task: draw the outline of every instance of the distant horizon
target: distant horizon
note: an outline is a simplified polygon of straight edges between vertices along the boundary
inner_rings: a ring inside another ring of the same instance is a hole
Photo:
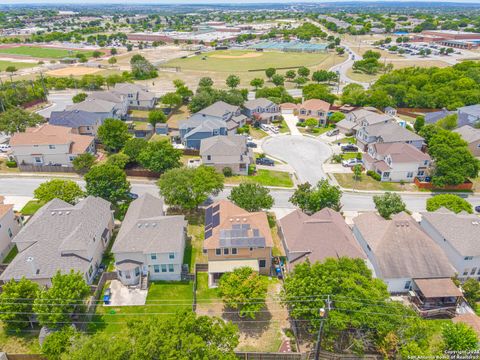
[[[221,1],[217,0],[155,0],[153,1],[143,0],[70,0],[60,1],[56,0],[0,0],[0,5],[43,5],[79,5],[77,6],[97,4],[95,5],[111,4],[128,5],[132,4],[139,5],[199,5],[227,5]],[[465,4],[480,4],[477,0],[435,0],[437,1],[421,0],[414,1],[410,0],[384,0],[380,1],[376,0],[345,1],[329,0],[317,1],[319,0],[305,0],[301,1],[281,0],[272,1],[238,0],[234,0],[233,2],[229,2],[228,5],[257,4],[299,4],[303,3],[320,4],[343,3],[399,3],[420,3],[424,4],[429,3],[433,4],[440,3]]]

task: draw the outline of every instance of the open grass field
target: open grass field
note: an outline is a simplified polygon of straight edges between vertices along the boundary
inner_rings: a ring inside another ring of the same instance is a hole
[[[78,50],[73,49],[71,50],[56,48],[47,47],[25,46],[17,46],[15,47],[8,47],[0,48],[0,54],[23,56],[38,58],[44,58],[59,59],[70,56],[73,56],[78,53],[82,53],[90,57],[93,53],[92,51]]]
[[[46,74],[52,76],[57,76],[61,77],[68,76],[80,76],[94,74],[99,72],[103,70],[99,68],[92,68],[84,66],[69,66],[67,67],[48,71]]]
[[[226,183],[231,184],[237,184],[250,181],[265,186],[289,187],[293,187],[293,182],[288,172],[286,172],[271,170],[259,169],[256,175],[250,176],[233,176],[226,179]]]
[[[333,174],[341,187],[349,189],[366,190],[396,191],[418,191],[418,188],[413,184],[407,183],[403,185],[399,183],[377,181],[363,173],[361,179],[358,181],[354,180],[353,173],[336,173]]]
[[[184,70],[213,71],[218,72],[241,72],[265,69],[271,67],[278,68],[289,67],[293,68],[303,66],[310,67],[318,64],[324,61],[330,55],[326,54],[294,53],[272,52],[266,52],[258,53],[254,51],[234,50],[221,50],[195,56],[188,58],[171,60],[165,66],[171,66],[180,67]]]
[[[14,66],[15,68],[19,70],[22,69],[29,68],[33,67],[37,65],[36,63],[25,62],[21,62],[7,61],[0,60],[0,71],[5,71],[6,68],[10,66]]]

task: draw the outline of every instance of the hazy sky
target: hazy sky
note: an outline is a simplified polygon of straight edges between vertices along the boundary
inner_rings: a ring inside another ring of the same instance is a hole
[[[224,1],[218,0],[0,0],[0,4],[24,4],[33,3],[37,4],[41,3],[60,4],[68,3],[69,4],[83,4],[87,3],[92,4],[110,3],[127,4],[137,3],[152,4],[194,4],[217,3],[224,3]],[[228,3],[291,3],[291,0],[232,0]],[[479,3],[480,0],[435,0],[434,2],[446,2],[469,3]],[[384,0],[382,1],[395,2],[409,2],[432,3],[432,1],[424,0],[418,0],[414,1],[410,0]],[[315,0],[301,0],[298,2],[309,2],[320,3],[337,2],[340,0],[325,0],[321,1]],[[377,0],[369,0],[372,1],[379,1]]]

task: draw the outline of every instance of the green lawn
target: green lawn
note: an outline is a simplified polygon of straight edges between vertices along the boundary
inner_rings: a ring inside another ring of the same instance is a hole
[[[141,110],[131,110],[129,113],[130,116],[133,117],[143,118],[148,119],[149,111]]]
[[[290,67],[313,66],[321,63],[329,56],[328,54],[296,53],[286,53],[273,51],[257,52],[254,50],[222,50],[203,54],[183,59],[175,59],[168,62],[164,65],[169,66],[179,67],[183,70],[213,71],[218,72],[242,72],[265,69],[271,67],[277,68]]]
[[[14,245],[14,246],[7,255],[2,262],[2,263],[7,264],[11,262],[15,257],[18,253],[18,250],[16,245]]]
[[[143,121],[135,121],[133,122],[135,130],[147,130],[150,124],[149,122]]]
[[[346,152],[341,154],[342,158],[343,159],[345,160],[352,159],[356,158],[358,154],[361,154],[357,152]]]
[[[202,304],[204,303],[208,303],[213,301],[217,302],[220,297],[218,288],[208,288],[208,273],[204,272],[198,272],[197,275],[197,291],[196,289],[197,302]]]
[[[25,204],[25,205],[21,210],[20,212],[24,215],[30,216],[32,215],[45,204],[44,202],[36,200],[32,200]]]
[[[249,135],[253,138],[259,140],[269,135],[264,131],[259,128],[256,128],[252,126],[249,126]]]
[[[350,189],[363,190],[370,190],[393,191],[418,191],[418,188],[414,184],[409,183],[402,185],[400,183],[386,182],[377,181],[363,173],[360,181],[353,180],[353,173],[337,173],[333,174],[341,187]]]
[[[0,60],[0,71],[5,71],[5,69],[9,66],[13,66],[17,69],[21,69],[33,67],[37,65],[36,63],[15,62],[11,61],[6,61]]]
[[[71,50],[55,48],[51,48],[31,46],[17,46],[19,47],[4,48],[0,49],[0,54],[18,55],[35,57],[38,58],[46,58],[61,59],[61,58],[74,56],[79,53],[82,53],[89,57],[92,56],[93,51],[77,50]]]
[[[11,354],[37,354],[41,352],[40,347],[38,341],[38,337],[39,331],[29,331],[16,333],[11,331],[9,332],[5,331],[2,324],[0,324],[0,347],[1,351]],[[30,328],[27,330],[31,330]]]
[[[357,142],[355,137],[346,137],[342,139],[335,142],[335,143],[348,144],[356,144]]]
[[[96,312],[89,327],[89,331],[102,331],[112,334],[124,330],[127,326],[126,321],[136,319],[144,319],[147,317],[155,317],[160,321],[165,318],[175,316],[176,311],[185,310],[191,310],[193,302],[193,282],[165,282],[152,282],[151,281],[145,306],[134,306],[106,307],[101,305],[97,306]]]
[[[256,175],[250,176],[233,176],[226,179],[226,183],[232,184],[236,184],[250,181],[266,186],[291,187],[293,187],[293,182],[288,172],[284,172],[272,170],[259,169]]]

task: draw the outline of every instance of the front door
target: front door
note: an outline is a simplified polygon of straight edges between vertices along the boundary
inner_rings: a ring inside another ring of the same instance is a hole
[[[147,265],[143,265],[142,268],[142,270],[143,276],[147,276],[148,272],[148,267]]]

